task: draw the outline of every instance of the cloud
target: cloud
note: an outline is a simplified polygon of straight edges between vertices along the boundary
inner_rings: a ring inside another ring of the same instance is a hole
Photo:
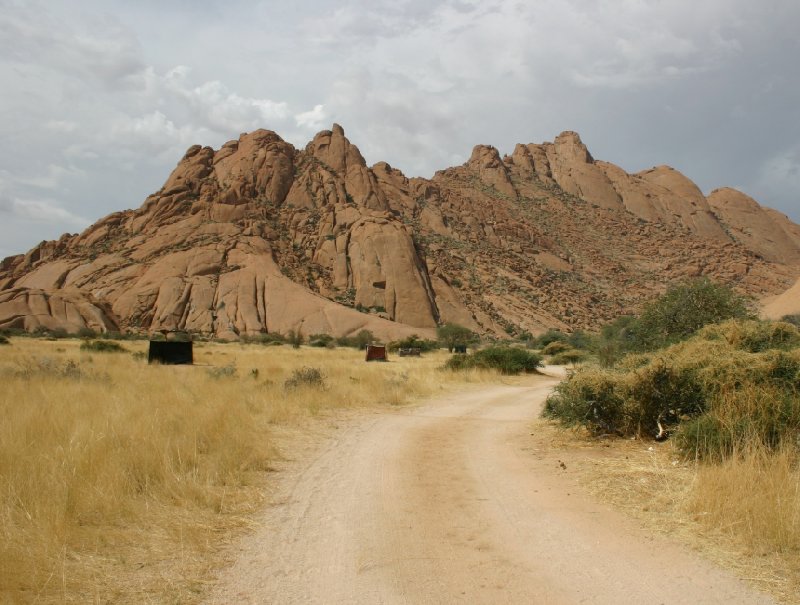
[[[317,104],[312,110],[300,113],[295,115],[295,122],[298,127],[314,129],[321,128],[327,118],[323,105]]]
[[[800,145],[795,145],[780,152],[766,159],[760,166],[756,183],[754,189],[767,197],[770,204],[784,211],[795,215],[794,219],[798,220],[796,215],[800,204]]]
[[[41,223],[64,224],[80,228],[88,226],[90,221],[59,206],[54,201],[40,200],[27,200],[0,195],[0,213],[19,219],[23,219]]]

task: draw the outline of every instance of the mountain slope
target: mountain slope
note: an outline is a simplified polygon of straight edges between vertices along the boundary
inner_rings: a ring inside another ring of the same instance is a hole
[[[183,329],[224,338],[267,331],[348,334],[367,328],[384,338],[430,333],[437,324],[454,321],[484,333],[510,334],[553,327],[572,329],[592,327],[633,309],[676,279],[704,274],[758,297],[784,291],[800,273],[800,227],[734,190],[717,190],[707,200],[691,181],[670,167],[660,167],[632,175],[609,163],[595,161],[576,133],[562,133],[553,143],[518,145],[511,156],[501,157],[492,146],[476,146],[468,163],[438,172],[432,179],[408,178],[384,162],[370,168],[337,124],[299,151],[272,132],[259,129],[217,149],[191,147],[159,191],[149,197],[139,209],[113,213],[80,234],[41,244],[26,254],[4,259],[0,265],[0,327],[131,330]]]

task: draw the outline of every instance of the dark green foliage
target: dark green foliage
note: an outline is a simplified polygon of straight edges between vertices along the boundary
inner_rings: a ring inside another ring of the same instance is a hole
[[[672,287],[666,293],[650,304],[646,305],[636,322],[628,327],[634,350],[654,350],[686,339],[704,326],[730,319],[744,319],[750,317],[745,299],[726,286],[715,283],[705,277]]]
[[[504,346],[492,346],[467,355],[457,355],[451,358],[446,362],[445,367],[452,370],[463,370],[475,368],[486,369],[495,369],[506,375],[534,372],[541,364],[541,357],[527,350],[516,347]]]
[[[542,348],[542,354],[547,355],[554,355],[571,349],[570,345],[566,342],[561,340],[552,341]]]
[[[0,334],[0,345],[9,345],[11,344],[8,338],[4,335]]]
[[[643,368],[634,372],[634,379],[628,387],[626,396],[636,402],[636,406],[630,406],[628,433],[655,435],[659,432],[658,422],[665,426],[677,423],[682,416],[695,417],[704,411],[707,397],[697,380],[692,369],[670,361],[666,358],[658,358]]]
[[[467,328],[457,324],[451,323],[442,325],[437,328],[437,337],[440,343],[451,352],[458,346],[468,346],[478,342],[478,336]]]
[[[793,447],[800,445],[800,330],[787,323],[731,320],[708,326],[689,339],[651,354],[629,354],[618,363],[615,370],[584,366],[559,385],[547,401],[544,414],[568,425],[585,425],[592,433],[603,432],[631,436],[653,437],[661,427],[674,433],[676,446],[689,458],[720,460],[743,451],[750,446],[775,448],[789,444]]]
[[[568,340],[568,336],[560,331],[554,329],[550,329],[538,336],[538,342],[540,347],[545,347],[551,343],[555,341],[565,342]]]
[[[419,338],[417,335],[412,335],[407,338],[389,343],[388,347],[389,351],[396,351],[399,349],[418,349],[423,352],[439,349],[440,345],[438,341]]]
[[[790,315],[786,315],[781,318],[781,321],[787,323],[800,327],[800,314],[792,314]]]
[[[123,352],[127,350],[123,346],[116,342],[107,340],[88,340],[81,343],[80,349],[84,351],[99,352]]]
[[[240,339],[242,343],[250,344],[273,345],[281,345],[286,343],[286,338],[282,335],[278,333],[262,333],[255,335],[242,335]]]
[[[83,327],[78,330],[76,335],[80,338],[89,338],[87,339],[97,338],[97,334],[96,331],[88,327]]]
[[[567,342],[573,349],[584,350],[591,350],[596,345],[596,337],[581,330],[578,330],[568,335]]]
[[[326,334],[314,334],[309,337],[309,345],[313,347],[324,348],[334,348],[336,345],[335,340],[332,335]]]
[[[553,392],[546,401],[542,416],[549,418],[556,419],[568,426],[585,426],[594,434],[623,433],[625,425],[624,410],[624,400],[618,391],[618,378],[616,374],[601,372],[588,368],[556,386]]]
[[[286,336],[286,342],[291,345],[294,349],[300,348],[304,341],[304,337],[300,331],[290,330]]]
[[[584,351],[569,348],[565,349],[555,354],[549,359],[549,363],[555,365],[561,365],[572,364],[582,362],[588,358],[588,354]]]
[[[358,332],[355,336],[349,337],[341,337],[336,340],[337,345],[342,346],[363,349],[369,344],[373,343],[376,339],[374,335],[371,331],[365,329]]]
[[[302,368],[294,370],[292,376],[284,382],[285,389],[295,389],[301,387],[323,388],[325,385],[324,375],[320,369],[312,367],[302,367]]]

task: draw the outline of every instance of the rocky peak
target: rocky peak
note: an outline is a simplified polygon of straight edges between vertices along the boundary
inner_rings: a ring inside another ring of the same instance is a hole
[[[0,262],[0,327],[47,327],[150,330],[183,329],[229,338],[266,331],[351,334],[365,327],[383,338],[431,334],[436,324],[453,322],[503,337],[521,330],[590,328],[633,309],[673,280],[701,274],[730,283],[755,296],[784,290],[800,273],[800,227],[735,190],[719,189],[706,200],[694,182],[665,165],[635,175],[593,158],[576,132],[563,132],[551,143],[517,145],[512,155],[502,158],[494,146],[477,145],[466,164],[437,172],[433,179],[409,178],[382,161],[370,168],[336,123],[299,150],[268,129],[244,134],[217,149],[191,146],[162,187],[138,209],[111,214],[76,236],[66,236]]]
[[[513,198],[517,198],[517,192],[512,182],[506,165],[501,158],[498,151],[495,147],[487,145],[476,145],[473,149],[471,156],[465,166],[477,173],[481,181],[493,187],[499,192]]]
[[[564,131],[555,138],[554,145],[556,154],[565,162],[573,162],[591,164],[594,160],[588,149],[583,143],[578,133],[573,131]]]

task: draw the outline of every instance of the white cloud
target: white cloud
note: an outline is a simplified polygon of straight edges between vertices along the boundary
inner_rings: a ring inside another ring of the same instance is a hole
[[[43,223],[57,223],[80,228],[88,226],[90,221],[59,206],[54,201],[38,200],[29,200],[0,196],[0,214],[5,214],[20,219]]]
[[[294,115],[297,127],[314,129],[321,128],[327,118],[323,105],[318,104],[311,110]]]

